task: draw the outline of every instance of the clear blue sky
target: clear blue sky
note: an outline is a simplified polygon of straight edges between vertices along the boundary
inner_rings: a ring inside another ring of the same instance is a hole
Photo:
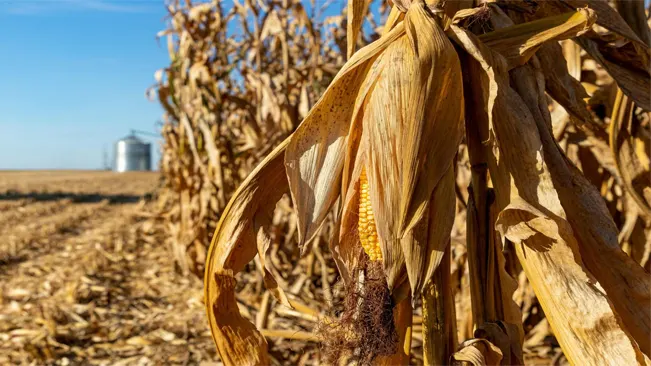
[[[149,102],[145,96],[146,89],[154,83],[154,71],[169,64],[165,40],[156,41],[156,33],[165,28],[164,18],[167,14],[162,0],[0,0],[0,53],[0,169],[96,169],[101,167],[105,146],[112,157],[113,142],[128,134],[131,128],[156,132],[155,122],[162,118],[162,111],[157,102]],[[152,142],[155,165],[158,160],[158,140],[154,138],[145,138]]]
[[[97,169],[102,167],[105,147],[112,161],[114,142],[129,133],[131,128],[155,132],[155,123],[162,118],[162,110],[158,103],[148,101],[145,96],[145,90],[154,83],[154,71],[169,65],[165,38],[158,44],[155,34],[165,28],[165,0],[0,0],[0,169]],[[346,4],[346,0],[329,0],[328,15],[340,12]],[[144,138],[152,142],[154,167],[159,159],[159,139]],[[321,6],[325,0],[316,0]]]

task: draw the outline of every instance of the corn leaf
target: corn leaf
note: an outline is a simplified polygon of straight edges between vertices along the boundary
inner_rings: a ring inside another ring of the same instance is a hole
[[[644,50],[637,47],[630,47],[627,49],[623,47],[615,48],[602,41],[597,38],[580,37],[575,40],[587,53],[606,69],[611,76],[615,79],[618,85],[626,95],[630,97],[637,105],[647,111],[651,111],[651,94],[648,92],[651,88],[651,76],[649,72],[649,59],[647,54],[648,48]],[[640,60],[642,63],[636,63],[635,60]]]
[[[650,47],[651,43],[651,31],[645,15],[646,12],[645,7],[645,3],[642,1],[616,0],[615,2],[617,10],[621,17],[640,39],[640,42]]]
[[[500,29],[480,36],[480,40],[485,44],[501,54],[508,60],[510,68],[526,63],[544,42],[574,37],[586,31],[591,27],[595,20],[594,12],[588,9],[581,10],[558,15]]]
[[[561,0],[561,2],[573,9],[588,7],[596,12],[597,19],[596,23],[605,28],[613,31],[628,39],[638,43],[644,46],[644,44],[623,18],[610,5],[607,0]],[[634,3],[640,3],[640,1],[635,0],[627,1],[627,2]],[[641,12],[644,12],[643,7]]]
[[[206,308],[213,337],[217,343],[218,350],[223,361],[228,365],[249,365],[266,364],[268,360],[266,342],[252,324],[240,315],[234,297],[234,275],[241,271],[257,254],[264,258],[265,253],[258,252],[257,237],[262,226],[268,222],[268,216],[281,196],[288,191],[288,186],[283,161],[283,154],[289,142],[289,137],[275,149],[252,172],[237,190],[226,207],[216,228],[207,256],[204,283],[204,292]],[[280,302],[286,301],[285,295],[276,290]],[[269,244],[261,243],[261,248],[266,248]]]
[[[347,11],[347,58],[349,59],[355,51],[356,44],[362,25],[364,16],[368,8],[368,0],[348,0]]]
[[[489,341],[485,339],[479,339],[475,338],[466,341],[461,344],[461,349],[452,356],[452,359],[456,361],[461,361],[469,363],[473,366],[479,366],[496,365],[500,364],[502,357],[501,350]]]
[[[545,79],[546,92],[557,102],[580,124],[590,125],[595,123],[592,116],[588,110],[584,99],[588,96],[584,88],[579,81],[570,75],[566,62],[559,62],[563,57],[561,46],[557,44],[550,43],[542,46],[537,53]]]
[[[493,150],[488,160],[498,206],[503,209],[497,221],[497,227],[504,238],[515,243],[516,253],[567,358],[574,364],[601,364],[605,360],[618,364],[635,364],[644,357],[636,344],[621,326],[607,298],[604,292],[598,289],[598,281],[583,263],[584,247],[580,248],[566,212],[572,205],[563,203],[569,194],[580,195],[586,188],[570,193],[574,186],[566,184],[567,192],[558,192],[551,171],[560,163],[552,159],[548,162],[547,144],[556,147],[554,141],[541,140],[540,128],[526,101],[511,86],[503,64],[473,35],[453,26],[452,29],[460,45],[475,57],[481,56],[480,63],[487,64],[491,59],[496,91],[487,80],[491,74],[477,75],[475,84],[495,96],[493,109],[483,109],[494,116],[491,128]],[[487,125],[489,119],[479,110],[473,117],[481,124]],[[489,105],[490,98],[471,101],[482,106]],[[638,273],[627,278],[632,282],[642,280],[643,276]],[[635,289],[637,298],[644,295],[635,286],[627,290]],[[592,228],[598,226],[583,221],[584,226]],[[601,211],[590,213],[602,219]],[[535,101],[531,108],[537,108],[539,102]],[[640,310],[642,306],[629,304]]]
[[[226,271],[217,271],[213,273],[211,282],[214,286],[211,292],[211,302],[208,307],[211,315],[211,328],[222,362],[226,365],[266,365],[270,364],[269,356],[267,350],[267,343],[264,337],[256,330],[255,326],[240,314],[235,297],[235,279],[231,270]]]
[[[643,43],[622,17],[611,7],[606,0],[578,0],[546,1],[538,3],[539,8],[532,10],[532,3],[520,0],[499,3],[509,7],[519,7],[521,11],[512,13],[516,23],[524,22],[558,15],[568,10],[587,6],[596,13],[596,23],[620,35],[625,42],[610,43],[592,31],[575,39],[595,61],[602,65],[615,80],[620,88],[642,108],[648,111],[651,110],[651,96],[648,92],[651,88],[649,53],[649,45]]]
[[[545,160],[549,166],[551,180],[561,199],[562,205],[573,230],[583,261],[588,269],[604,288],[608,297],[625,327],[644,353],[648,356],[651,349],[651,343],[648,337],[651,332],[651,315],[648,311],[651,306],[651,276],[642,269],[634,260],[620,249],[617,238],[618,234],[616,226],[599,192],[564,155],[555,143],[549,127],[551,123],[544,93],[544,85],[540,85],[539,71],[529,66],[513,71],[513,87],[521,96],[523,101],[528,105],[540,134]]]

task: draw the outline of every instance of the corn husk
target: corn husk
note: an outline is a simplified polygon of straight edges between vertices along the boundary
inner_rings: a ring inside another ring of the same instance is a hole
[[[452,46],[438,25],[420,6],[412,5],[405,17],[406,36],[393,43],[374,67],[381,68],[376,84],[367,97],[368,103],[364,108],[362,140],[367,149],[367,169],[373,208],[378,219],[378,233],[382,243],[383,262],[390,288],[396,288],[403,280],[403,268],[406,264],[406,271],[413,294],[419,293],[425,281],[431,277],[441,259],[447,240],[446,228],[450,227],[453,217],[452,206],[440,197],[450,197],[453,191],[452,185],[442,185],[435,197],[435,206],[429,206],[435,188],[443,181],[450,167],[462,134],[462,88],[459,62]],[[443,239],[433,237],[429,242],[427,231],[418,226],[433,211],[442,217],[439,223]],[[445,140],[436,139],[436,143],[428,143],[437,136],[448,136]],[[449,183],[452,178],[449,173],[446,178]]]

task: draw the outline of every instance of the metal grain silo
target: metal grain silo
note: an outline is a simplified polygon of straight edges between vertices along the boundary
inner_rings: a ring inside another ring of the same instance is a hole
[[[132,132],[132,134],[116,142],[115,147],[115,162],[114,169],[116,172],[137,171],[147,171],[151,170],[151,144],[143,141],[138,138]]]

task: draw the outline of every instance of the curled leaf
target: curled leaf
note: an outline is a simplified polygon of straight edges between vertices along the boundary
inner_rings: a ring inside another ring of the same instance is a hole
[[[460,346],[460,350],[454,353],[452,357],[452,361],[467,362],[474,366],[499,365],[502,358],[502,353],[500,349],[489,341],[485,339],[479,339],[475,338],[463,342]]]
[[[267,343],[264,337],[256,330],[255,326],[240,314],[234,295],[236,281],[231,270],[219,271],[213,273],[214,293],[211,293],[213,300],[209,307],[209,312],[214,315],[211,319],[211,330],[219,351],[222,362],[227,365],[265,365],[270,364],[267,348]]]
[[[479,36],[481,41],[504,56],[508,61],[511,68],[525,63],[531,58],[544,42],[571,38],[581,34],[588,30],[595,21],[595,13],[589,9],[580,9],[579,11],[566,13],[504,28]]]
[[[224,210],[217,226],[207,255],[204,282],[204,290],[205,304],[211,331],[223,361],[228,365],[247,365],[268,364],[268,359],[266,342],[253,325],[240,315],[234,298],[235,284],[234,274],[243,270],[244,266],[253,259],[256,254],[260,254],[263,261],[268,243],[264,242],[257,245],[258,232],[261,239],[266,240],[263,228],[269,221],[263,217],[269,213],[288,188],[283,161],[283,154],[289,141],[289,137],[275,149],[258,165],[237,190]],[[272,286],[276,279],[270,278],[271,273],[265,273],[265,281],[271,285],[272,293],[278,296],[279,301],[287,303],[282,291]],[[262,249],[263,253],[258,253],[258,246]]]

